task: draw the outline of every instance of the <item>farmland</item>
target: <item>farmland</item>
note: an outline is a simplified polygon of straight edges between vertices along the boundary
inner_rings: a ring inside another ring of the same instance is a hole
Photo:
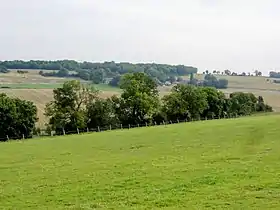
[[[215,75],[220,79],[227,79],[229,82],[228,88],[222,90],[224,93],[229,94],[233,92],[249,92],[254,94],[257,96],[263,96],[266,102],[271,105],[274,109],[276,111],[280,111],[280,84],[273,83],[273,79],[272,78],[262,77],[251,77],[247,76],[245,77],[239,76],[235,76]],[[204,75],[196,75],[197,80],[198,79],[202,79]]]
[[[46,104],[52,100],[53,96],[53,89],[56,88],[61,87],[64,81],[70,80],[65,78],[51,77],[44,77],[39,75],[39,70],[29,70],[29,73],[24,75],[19,75],[15,70],[10,73],[6,74],[0,74],[0,84],[2,88],[0,89],[0,93],[5,93],[10,96],[16,97],[34,102],[38,109],[38,117],[39,119],[38,126],[43,127],[46,122],[47,122],[44,115],[44,109]],[[120,90],[116,88],[113,88],[107,85],[101,85],[95,85],[95,88],[101,91],[100,93],[101,97],[109,97],[115,94],[118,94]]]
[[[54,88],[61,87],[63,82],[67,81],[67,78],[49,77],[43,77],[38,74],[40,70],[29,70],[29,74],[22,75],[18,74],[15,69],[11,73],[5,74],[0,74],[0,81],[1,87],[0,92],[6,93],[10,96],[19,97],[19,98],[29,100],[34,102],[38,108],[38,115],[39,119],[38,126],[42,127],[46,122],[44,115],[44,108],[47,102],[52,101],[52,91]],[[251,92],[258,96],[259,95],[263,96],[267,103],[271,105],[276,111],[280,111],[280,85],[272,83],[271,80],[264,77],[251,77],[229,76],[217,76],[220,78],[225,78],[229,80],[229,88],[222,91],[228,94],[232,92],[238,91],[247,92]],[[101,91],[101,97],[107,97],[111,96],[115,94],[119,94],[120,90],[116,88],[113,88],[107,85],[96,85],[95,87]],[[169,92],[171,87],[161,87],[160,90],[161,95],[164,95]],[[202,75],[195,76],[199,79],[201,79]]]
[[[280,158],[278,149],[280,145],[277,140],[280,134],[279,125],[280,115],[270,115],[227,120],[221,120],[125,130],[83,135],[77,135],[19,142],[12,142],[1,144],[0,200],[2,209],[187,209],[278,209],[280,191],[279,180],[280,168],[278,163]]]

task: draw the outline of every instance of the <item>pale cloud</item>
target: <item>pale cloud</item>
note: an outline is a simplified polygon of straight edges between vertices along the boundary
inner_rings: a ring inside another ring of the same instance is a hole
[[[280,17],[278,10],[280,6],[280,2],[272,0],[161,0],[49,0],[0,0],[1,9],[0,18],[1,29],[0,38],[0,60],[9,59],[60,59],[64,58],[80,60],[99,61],[109,60],[139,62],[178,63],[197,66],[202,70],[207,69],[223,69],[227,68],[239,71],[249,71],[255,68],[266,71],[273,69],[280,69],[280,61],[277,57],[280,52],[280,27],[279,23]]]

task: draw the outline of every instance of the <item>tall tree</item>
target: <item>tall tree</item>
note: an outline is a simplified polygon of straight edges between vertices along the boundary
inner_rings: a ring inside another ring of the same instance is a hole
[[[96,128],[99,126],[105,128],[103,127],[115,126],[119,124],[118,118],[117,117],[115,113],[115,108],[113,100],[110,98],[106,99],[102,99],[98,98],[90,103],[87,108],[87,127],[90,128]]]
[[[118,104],[119,112],[117,112],[121,122],[124,124],[130,124],[134,125],[143,123],[147,122],[151,122],[152,117],[157,110],[159,105],[158,91],[156,82],[143,72],[137,72],[139,73],[127,74],[122,78],[120,86],[123,91],[119,99],[115,98],[115,104]]]
[[[86,125],[86,108],[92,101],[96,99],[97,95],[97,91],[93,87],[84,85],[79,82],[81,81],[72,80],[74,81],[68,81],[64,83],[62,88],[58,88],[53,91],[54,95],[54,100],[47,104],[45,111],[45,115],[49,118],[49,126],[54,130],[62,132],[62,129],[65,129],[65,131],[74,131],[78,128],[84,128]]]
[[[171,94],[164,96],[163,101],[163,109],[167,117],[171,120],[181,119],[182,120],[189,118],[191,118],[195,119],[199,118],[204,111],[207,107],[208,103],[207,102],[207,94],[200,87],[196,87],[191,85],[176,85],[176,86],[172,88],[172,90]]]
[[[258,99],[251,93],[235,92],[231,94],[230,93],[231,107],[231,112],[232,114],[243,115],[249,115],[255,112],[256,112]]]
[[[222,117],[224,108],[225,100],[226,99],[224,93],[221,92],[214,88],[206,87],[202,88],[202,90],[206,93],[207,97],[207,101],[208,105],[206,109],[203,112],[202,116],[205,117],[209,118]]]
[[[23,135],[27,138],[32,137],[32,133],[35,127],[35,124],[37,120],[37,108],[32,102],[23,100],[16,98],[11,98],[4,94],[0,94],[0,140],[7,139],[7,134],[11,138],[17,138],[19,139],[23,137]]]
[[[224,70],[224,74],[227,75],[231,75],[231,71],[229,70]]]

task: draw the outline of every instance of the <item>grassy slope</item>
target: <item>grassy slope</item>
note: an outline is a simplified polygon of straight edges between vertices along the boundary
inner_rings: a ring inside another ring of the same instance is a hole
[[[30,140],[23,143],[15,142],[0,144],[0,203],[2,209],[120,209],[204,209],[208,208],[219,209],[279,209],[280,190],[279,139],[280,134],[279,125],[280,116],[266,116],[194,123],[120,131],[37,140]]]

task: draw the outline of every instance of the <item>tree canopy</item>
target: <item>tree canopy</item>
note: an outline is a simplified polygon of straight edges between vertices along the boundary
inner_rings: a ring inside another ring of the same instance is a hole
[[[0,138],[3,142],[3,140],[8,140],[8,137],[17,138],[21,139],[24,135],[26,139],[32,137],[32,133],[35,127],[35,124],[37,120],[37,108],[32,102],[15,98],[11,98],[4,94],[0,94]]]
[[[165,82],[171,77],[178,76],[176,77],[188,75],[192,73],[197,73],[198,69],[194,67],[190,66],[178,65],[171,65],[150,63],[146,64],[143,63],[135,64],[123,62],[119,63],[111,62],[98,63],[88,62],[79,62],[72,60],[45,61],[39,60],[21,61],[23,60],[16,60],[14,61],[4,61],[0,62],[0,66],[2,66],[8,69],[37,69],[54,70],[54,72],[49,73],[45,73],[41,72],[41,75],[46,76],[74,77],[77,77],[86,80],[91,80],[94,84],[102,83],[105,78],[112,78],[128,73],[134,73],[141,72],[145,73],[151,77],[156,79],[160,82]],[[75,71],[77,73],[68,73],[71,71]]]
[[[83,89],[79,82],[66,82],[62,88],[59,88],[54,91],[54,101],[47,105],[46,113],[50,118],[49,124],[53,130],[62,130],[62,127],[67,132],[75,131],[77,128],[82,129],[88,128],[95,129],[100,126],[105,128],[114,127],[138,125],[158,123],[162,123],[163,121],[192,120],[204,118],[212,119],[216,119],[229,116],[240,116],[249,115],[258,112],[272,111],[271,107],[265,103],[262,97],[257,98],[253,94],[247,93],[233,93],[228,97],[223,93],[215,88],[199,86],[178,84],[172,88],[171,93],[166,95],[161,99],[158,92],[156,82],[149,76],[143,72],[127,73],[120,79],[119,84],[123,91],[121,95],[105,99],[100,98],[96,92]]]
[[[280,78],[280,72],[271,71],[270,73],[269,71],[269,76],[272,78]]]
[[[51,102],[46,105],[45,114],[49,120],[47,124],[49,131],[54,131],[57,135],[76,132],[85,129],[90,130],[99,128],[126,127],[141,125],[149,125],[166,121],[185,121],[196,120],[204,118],[211,119],[217,119],[230,116],[244,116],[253,114],[259,112],[269,112],[273,111],[271,107],[265,103],[263,97],[257,97],[251,93],[235,92],[228,97],[216,88],[190,85],[186,84],[178,84],[172,88],[171,92],[162,98],[160,98],[155,80],[143,72],[127,73],[120,79],[119,84],[122,89],[122,94],[118,96],[116,95],[106,99],[100,98],[97,90],[88,85],[81,84],[81,82],[74,80],[65,82],[62,87],[53,90],[54,98]],[[2,93],[0,96],[0,139],[7,139],[6,135],[21,139],[22,135],[28,137],[32,137],[32,133],[35,128],[37,109],[33,103],[15,98],[11,98]]]
[[[86,108],[96,99],[97,91],[90,86],[86,86],[75,80],[71,80],[73,81],[68,81],[63,84],[63,87],[55,89],[53,92],[54,96],[54,100],[46,105],[45,114],[49,119],[49,124],[50,128],[57,131],[58,130],[62,131],[62,129],[66,130],[70,130],[72,131],[78,128],[82,128],[86,127],[86,117],[85,119]]]

